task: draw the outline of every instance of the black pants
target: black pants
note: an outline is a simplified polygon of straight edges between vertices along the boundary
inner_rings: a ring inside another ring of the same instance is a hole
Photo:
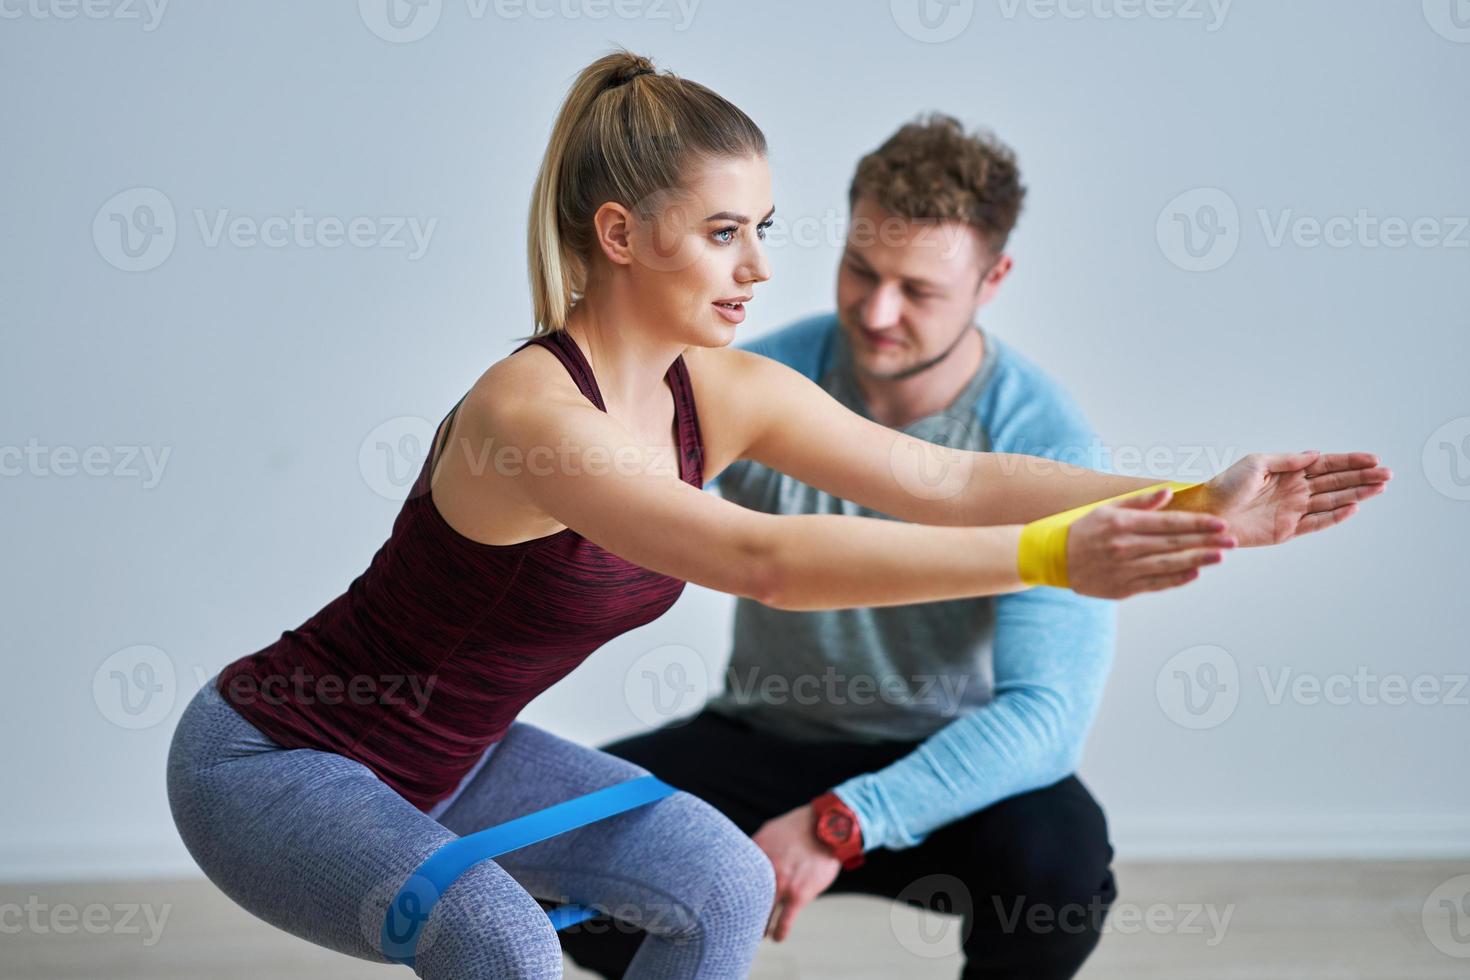
[[[840,872],[828,893],[861,893],[881,896],[961,916],[965,965],[960,980],[1047,980],[1073,977],[1097,943],[1107,911],[1116,896],[1106,822],[1101,808],[1075,775],[1054,784],[1009,798],[932,832],[919,846],[893,851],[881,848],[867,852],[862,868]],[[706,709],[692,719],[602,747],[604,751],[640,764],[665,781],[714,805],[747,834],[853,776],[881,768],[912,751],[916,743],[891,741],[877,744],[798,742],[764,733]],[[608,978],[621,978],[645,934],[627,925],[601,916],[561,932],[563,948],[578,965]]]

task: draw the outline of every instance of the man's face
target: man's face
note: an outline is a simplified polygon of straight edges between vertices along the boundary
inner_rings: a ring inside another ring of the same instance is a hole
[[[837,282],[837,302],[840,322],[847,335],[856,367],[872,377],[897,378],[947,352],[964,330],[969,329],[979,306],[988,300],[1011,265],[1008,255],[997,260],[975,229],[960,221],[909,220],[892,214],[870,197],[862,196],[854,204]]]

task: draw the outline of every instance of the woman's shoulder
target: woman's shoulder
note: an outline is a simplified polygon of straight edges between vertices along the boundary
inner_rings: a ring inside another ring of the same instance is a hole
[[[708,397],[734,396],[743,401],[752,396],[760,398],[760,392],[789,384],[793,369],[777,359],[742,347],[729,345],[718,347],[688,347],[683,355],[689,375],[697,393],[708,393]]]
[[[585,409],[594,407],[582,393],[554,353],[537,344],[531,344],[489,365],[472,384],[457,409],[454,429],[456,436],[484,444],[512,442],[517,433],[544,431],[567,425]]]
[[[734,346],[707,347],[691,345],[685,349],[681,357],[692,380],[713,385],[724,385],[758,367],[758,362],[751,360],[761,356]]]
[[[489,412],[565,402],[572,405],[585,401],[575,381],[554,353],[541,344],[528,344],[489,365],[471,387],[466,399],[477,412]]]

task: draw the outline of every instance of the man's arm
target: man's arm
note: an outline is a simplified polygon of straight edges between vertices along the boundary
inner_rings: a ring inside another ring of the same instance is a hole
[[[865,851],[877,847],[900,849],[916,845],[935,829],[979,811],[1004,798],[1054,783],[1075,770],[1103,692],[1113,655],[1116,627],[1116,603],[1053,588],[1041,587],[997,598],[993,647],[995,698],[988,704],[950,722],[907,755],[879,771],[855,776],[833,789],[857,815]],[[994,447],[1076,462],[1096,455],[1098,440],[1073,400],[1035,367],[1009,350],[1006,370],[998,371],[976,408]]]
[[[856,776],[833,789],[857,815],[865,851],[878,847],[900,850],[921,843],[931,831],[983,809],[1004,798],[1055,783],[1075,770],[1103,691],[1114,648],[1116,602],[1077,595],[1061,589],[1042,587],[997,598],[994,643],[995,700],[947,724],[906,756],[880,770]]]

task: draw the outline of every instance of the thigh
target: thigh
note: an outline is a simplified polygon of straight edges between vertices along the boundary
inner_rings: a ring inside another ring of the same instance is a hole
[[[981,923],[1013,921],[1016,900],[1060,910],[1063,906],[1100,904],[1103,911],[1116,895],[1111,866],[1113,855],[1104,812],[1075,774],[1046,787],[1016,795],[938,829],[913,849],[869,851],[863,867],[839,875],[831,890],[880,895],[959,914],[972,913]]]
[[[364,766],[337,754],[307,749],[284,749],[259,732],[218,695],[211,680],[186,709],[169,751],[168,795],[175,822],[188,850],[212,882],[252,915],[303,939],[363,959],[382,962],[381,930],[389,902],[421,862],[457,835],[416,808]],[[542,909],[509,874],[489,861],[464,874],[441,896],[421,935],[414,971],[425,977],[493,977],[513,969],[526,976],[560,976],[559,945]]]
[[[773,876],[767,859],[747,836],[715,808],[687,792],[678,793],[502,855],[495,860],[532,894],[550,903],[576,903],[598,908],[623,922],[660,935],[677,935],[695,930],[700,912],[719,891],[744,890],[752,902],[773,891]],[[526,723],[516,721],[480,771],[439,818],[446,828],[464,835],[651,772],[639,764],[573,742]],[[768,909],[771,895],[763,897]]]
[[[801,805],[851,775],[884,765],[902,752],[898,747],[823,743],[800,743],[759,731],[742,722],[706,709],[688,719],[603,746],[603,751],[647,771],[701,799],[723,814],[748,838],[768,820]],[[561,932],[562,949],[581,967],[608,979],[629,975],[636,956],[644,951],[646,933],[619,919],[602,916]]]
[[[913,748],[890,743],[878,744],[799,742],[755,729],[746,723],[706,709],[692,718],[603,746],[603,751],[646,768],[664,780],[699,797],[719,809],[747,834],[753,834],[764,822],[804,804],[852,776],[882,767]]]

